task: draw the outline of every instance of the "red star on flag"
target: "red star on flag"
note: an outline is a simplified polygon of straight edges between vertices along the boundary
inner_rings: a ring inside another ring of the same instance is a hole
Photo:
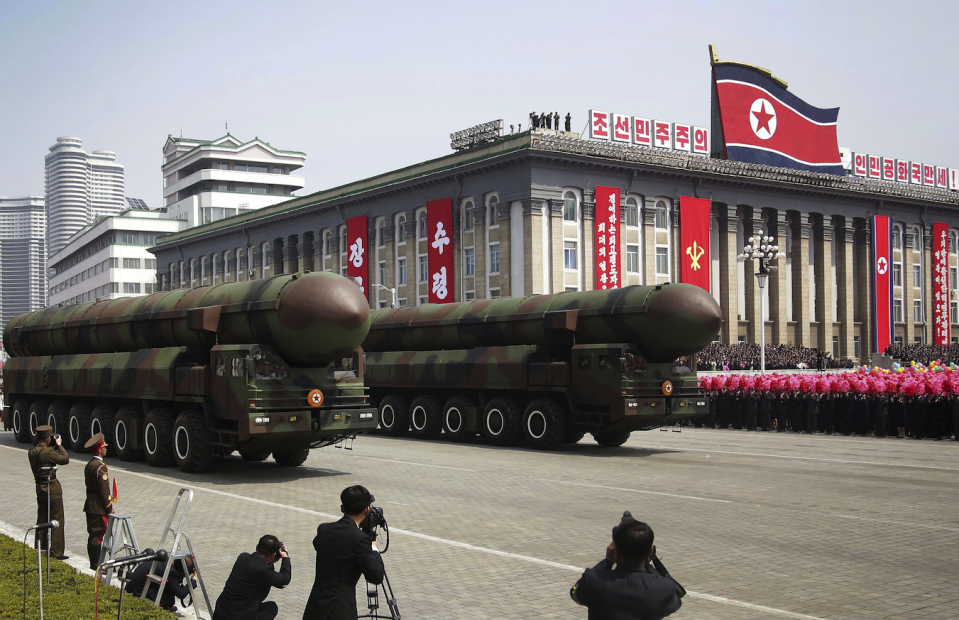
[[[760,111],[756,111],[752,112],[758,122],[756,129],[757,133],[760,129],[764,129],[768,132],[771,133],[769,126],[769,121],[776,115],[765,112],[765,102],[762,102]]]

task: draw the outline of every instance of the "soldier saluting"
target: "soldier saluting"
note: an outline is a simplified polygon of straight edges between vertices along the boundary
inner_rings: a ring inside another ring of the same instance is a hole
[[[84,472],[86,492],[86,499],[83,510],[86,514],[88,535],[88,552],[91,570],[97,570],[103,537],[107,527],[107,515],[113,513],[112,499],[109,488],[109,469],[103,461],[107,451],[107,446],[102,433],[98,433],[85,443],[85,448],[93,452],[94,456],[86,466]]]
[[[65,543],[64,538],[64,516],[61,486],[56,476],[55,466],[69,464],[69,458],[66,451],[62,446],[59,434],[54,439],[52,426],[45,425],[36,427],[36,446],[28,452],[29,461],[35,478],[38,507],[37,524],[46,523],[52,520],[58,521],[60,526],[52,530],[51,554],[64,561],[68,556],[64,555]],[[44,533],[39,533],[40,549],[45,549],[47,537]],[[50,514],[46,513],[49,500]]]

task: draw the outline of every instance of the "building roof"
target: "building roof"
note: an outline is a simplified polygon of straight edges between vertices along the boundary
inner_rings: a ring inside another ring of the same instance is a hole
[[[239,142],[241,141],[228,133],[214,140],[197,140],[185,138],[178,138],[168,135],[168,143],[171,142],[175,144],[194,145],[193,147],[169,161],[164,162],[161,168],[165,168],[184,157],[204,147],[216,147],[220,149],[232,150],[237,151],[254,144],[259,144],[278,154],[295,155],[306,157],[306,153],[298,151],[286,150],[277,149],[267,142],[262,140],[257,137],[247,142]]]

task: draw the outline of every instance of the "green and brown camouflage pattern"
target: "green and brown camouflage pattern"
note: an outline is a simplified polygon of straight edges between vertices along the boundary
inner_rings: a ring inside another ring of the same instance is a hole
[[[290,451],[320,445],[336,439],[377,428],[377,420],[362,381],[362,361],[355,351],[368,332],[370,317],[367,301],[357,285],[335,273],[286,274],[254,282],[230,283],[42,310],[17,316],[4,328],[4,344],[11,356],[3,370],[6,401],[12,406],[18,399],[111,404],[114,408],[131,405],[145,413],[160,406],[175,414],[188,409],[201,410],[218,453]],[[323,406],[311,408],[307,396],[314,388],[323,391]],[[352,371],[338,369],[345,357],[357,365]]]
[[[708,402],[698,394],[694,355],[715,339],[723,322],[720,307],[706,290],[687,284],[636,286],[604,291],[575,292],[374,311],[370,334],[362,345],[366,354],[365,381],[375,401],[397,392],[409,399],[428,393],[442,400],[461,393],[473,396],[480,413],[488,400],[505,393],[522,402],[551,393],[567,403],[571,424],[583,432],[604,433],[648,429],[708,413]],[[673,385],[671,395],[662,393],[666,381]],[[472,427],[477,424],[476,411],[470,413]]]

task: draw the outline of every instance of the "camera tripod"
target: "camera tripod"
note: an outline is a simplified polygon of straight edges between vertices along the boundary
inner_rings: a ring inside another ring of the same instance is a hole
[[[401,620],[401,614],[384,567],[384,578],[382,584],[371,584],[367,579],[367,596],[369,613],[358,617],[363,618],[391,620]],[[388,526],[384,517],[382,509],[371,505],[370,515],[361,527],[364,531],[372,537],[374,541],[377,540],[378,530],[382,529],[383,534],[381,538],[385,543],[380,552],[384,555],[388,550],[390,541]],[[382,587],[389,615],[380,615],[379,591]]]

